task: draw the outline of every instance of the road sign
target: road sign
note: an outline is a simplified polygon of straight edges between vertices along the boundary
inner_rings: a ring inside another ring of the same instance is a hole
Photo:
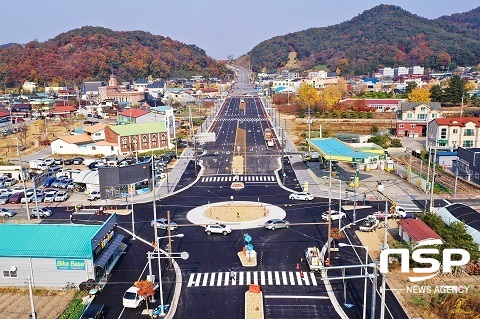
[[[245,246],[248,251],[252,251],[253,249],[253,245],[252,244],[248,244]]]
[[[215,142],[216,138],[215,133],[213,132],[206,132],[202,133],[198,133],[194,136],[197,142]]]
[[[252,237],[251,236],[247,234],[244,238],[247,243],[250,243],[252,239]]]

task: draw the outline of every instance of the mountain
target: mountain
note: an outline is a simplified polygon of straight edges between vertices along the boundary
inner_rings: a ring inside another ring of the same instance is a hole
[[[249,53],[252,69],[259,72],[265,67],[269,72],[286,65],[288,58],[288,53],[295,50],[302,69],[306,70],[319,66],[324,66],[333,71],[338,69],[349,74],[366,74],[382,67],[410,66],[417,65],[437,68],[446,66],[451,58],[451,62],[465,66],[478,64],[480,60],[480,7],[469,12],[431,20],[412,14],[397,6],[387,5],[379,5],[358,15],[350,20],[336,25],[320,28],[313,28],[272,38],[262,42],[253,48]]]
[[[115,74],[120,81],[130,81],[140,77],[145,78],[150,75],[154,78],[179,77],[188,77],[195,74],[213,77],[218,77],[226,72],[225,66],[206,55],[205,51],[194,45],[189,45],[161,36],[142,31],[119,32],[100,27],[85,26],[59,35],[45,42],[32,41],[24,45],[8,45],[0,47],[0,87],[10,87],[17,86],[25,81],[34,81],[40,83],[58,83],[62,85],[66,82],[79,84],[84,81],[101,80],[107,79],[111,73]]]

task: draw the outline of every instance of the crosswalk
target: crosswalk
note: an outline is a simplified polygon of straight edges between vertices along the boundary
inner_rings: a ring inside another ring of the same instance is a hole
[[[233,118],[223,118],[217,119],[217,121],[224,122],[236,121],[247,122],[259,122],[266,121],[266,119],[264,118],[242,118],[237,117]]]
[[[407,213],[412,212],[418,212],[422,210],[411,200],[407,199],[397,200],[396,203],[397,205],[402,207]]]
[[[275,183],[277,182],[275,176],[271,175],[239,175],[237,176],[231,175],[227,176],[205,176],[200,179],[201,184],[202,183],[223,182],[254,182],[271,183]]]
[[[317,280],[313,272],[287,271],[243,271],[239,272],[233,272],[232,278],[230,272],[197,273],[191,273],[186,287],[218,286],[238,286],[254,284],[263,286],[268,285],[281,285],[292,286],[296,285],[301,286],[318,286]]]

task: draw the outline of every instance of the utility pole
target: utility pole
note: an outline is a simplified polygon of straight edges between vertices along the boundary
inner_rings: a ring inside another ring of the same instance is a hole
[[[329,169],[329,189],[328,208],[328,234],[327,245],[328,250],[327,251],[328,255],[328,259],[329,263],[331,259],[331,210],[331,203],[332,183],[332,167],[331,154],[330,152]]]
[[[31,311],[31,317],[32,319],[36,319],[37,317],[35,309],[33,296],[32,279],[29,277],[27,278],[29,290],[30,301]]]
[[[19,140],[18,138],[14,138],[16,139],[18,156],[19,156],[20,166],[20,178],[21,176],[24,192],[25,204],[27,216],[27,219],[30,220],[29,205],[27,196],[26,191],[26,187],[25,178],[26,178],[22,163],[21,150],[20,152]]]
[[[310,106],[308,106],[308,139],[312,138],[311,137],[311,132],[310,127],[311,123]],[[310,142],[308,142],[308,152],[310,153],[311,148],[310,147]]]

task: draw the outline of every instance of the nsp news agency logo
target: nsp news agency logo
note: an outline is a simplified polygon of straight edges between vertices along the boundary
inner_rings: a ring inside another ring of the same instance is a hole
[[[416,267],[412,269],[415,274],[427,274],[429,275],[422,276],[408,277],[411,282],[417,282],[426,280],[432,278],[438,274],[440,270],[444,273],[451,273],[453,267],[466,265],[470,260],[470,256],[469,252],[463,249],[455,249],[445,248],[443,251],[442,263],[436,259],[429,256],[441,253],[437,248],[418,248],[424,246],[440,245],[444,243],[439,239],[429,239],[420,242],[414,246],[411,258],[419,264],[429,264],[431,267]],[[384,249],[380,255],[380,273],[388,273],[389,255],[400,255],[401,269],[401,273],[409,273],[410,250],[405,248],[406,249]],[[461,256],[460,260],[453,260],[452,256]]]

